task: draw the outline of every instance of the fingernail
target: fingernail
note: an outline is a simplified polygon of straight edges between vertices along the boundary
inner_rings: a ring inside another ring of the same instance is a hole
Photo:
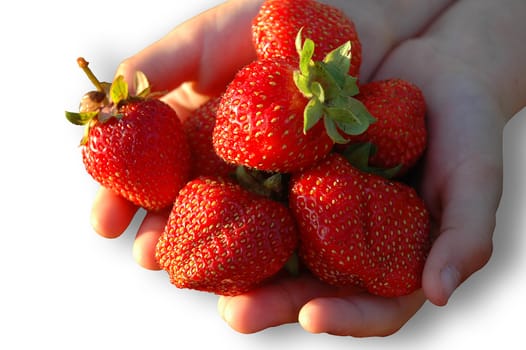
[[[457,269],[450,265],[448,265],[441,270],[441,279],[443,288],[445,293],[445,298],[446,296],[445,303],[450,298],[454,291],[458,286],[460,282],[460,274]]]

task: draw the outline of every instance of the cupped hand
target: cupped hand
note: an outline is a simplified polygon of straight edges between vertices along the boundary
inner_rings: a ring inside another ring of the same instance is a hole
[[[320,282],[308,274],[293,278],[280,278],[254,291],[236,297],[219,297],[218,310],[228,324],[239,332],[250,333],[285,323],[299,322],[306,331],[358,336],[372,336],[392,334],[405,324],[427,300],[437,305],[445,305],[457,286],[483,266],[491,256],[495,216],[502,189],[502,132],[508,117],[518,110],[520,98],[526,96],[525,81],[518,82],[512,92],[505,82],[517,74],[517,61],[526,56],[524,51],[514,56],[510,49],[519,45],[507,24],[507,14],[522,11],[525,3],[509,1],[512,8],[499,14],[500,7],[489,1],[457,1],[436,1],[429,5],[416,1],[389,8],[381,2],[327,1],[343,8],[356,23],[363,45],[362,81],[399,77],[413,82],[423,90],[428,106],[429,145],[419,173],[418,188],[431,212],[436,239],[425,266],[422,289],[404,297],[394,298],[381,298],[352,289],[334,288]],[[137,69],[143,70],[149,77],[155,89],[170,91],[164,98],[181,115],[186,115],[210,96],[220,92],[239,68],[254,58],[250,35],[250,23],[262,1],[237,1],[233,0],[188,21],[154,44],[123,62],[118,72],[128,77]],[[92,222],[97,232],[106,237],[118,237],[126,228],[138,208],[102,188],[93,205]],[[134,246],[134,255],[139,263],[146,268],[159,269],[153,255],[154,247],[166,220],[167,212],[147,214],[138,230]],[[497,57],[491,53],[500,48],[504,52]],[[509,34],[502,40],[501,34]]]
[[[147,75],[154,91],[166,92],[162,99],[173,107],[181,118],[185,117],[210,97],[219,94],[235,74],[238,69],[255,58],[249,29],[253,18],[258,11],[261,1],[231,1],[210,10],[180,25],[167,35],[135,55],[123,61],[117,70],[116,75],[122,75],[131,82],[134,74],[138,69]],[[104,188],[100,188],[94,201],[91,218],[94,229],[103,237],[116,238],[125,231],[139,208],[119,196]],[[155,270],[159,268],[154,256],[155,245],[165,225],[169,210],[158,212],[148,212],[138,229],[133,249],[133,254],[138,263],[145,268]]]

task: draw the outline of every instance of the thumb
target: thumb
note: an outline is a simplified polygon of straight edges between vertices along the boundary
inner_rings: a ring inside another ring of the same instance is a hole
[[[178,26],[165,36],[136,54],[123,61],[118,68],[116,75],[123,75],[127,81],[131,82],[136,71],[139,70],[145,73],[155,91],[170,91],[176,88],[184,82],[193,82],[197,92],[204,94],[216,92],[218,88],[222,89],[240,67],[252,60],[255,55],[251,40],[251,21],[259,7],[259,1],[250,1],[235,0],[226,2],[191,19]]]

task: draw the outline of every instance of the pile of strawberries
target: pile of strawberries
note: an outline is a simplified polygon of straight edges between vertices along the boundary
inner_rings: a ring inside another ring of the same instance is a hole
[[[140,71],[136,76],[133,97],[122,77],[110,84],[97,82],[84,60],[78,61],[98,88],[84,96],[79,113],[66,112],[69,121],[87,126],[82,143],[82,154],[87,171],[100,183],[147,210],[156,210],[173,206],[165,228],[157,244],[156,259],[176,286],[227,295],[244,293],[267,281],[296,260],[320,280],[335,286],[355,286],[380,296],[398,296],[408,294],[420,287],[423,267],[431,243],[428,211],[414,189],[401,181],[421,157],[426,147],[425,102],[421,91],[411,83],[396,78],[360,84],[361,45],[353,23],[342,11],[313,0],[266,0],[253,22],[253,40],[258,59],[240,69],[222,95],[212,99],[182,121],[171,108],[153,96],[146,78]]]

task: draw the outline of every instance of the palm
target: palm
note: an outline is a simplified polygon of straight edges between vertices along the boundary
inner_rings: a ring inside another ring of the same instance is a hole
[[[391,43],[387,40],[367,40],[381,38],[386,31],[382,21],[370,21],[374,8],[369,8],[360,13],[360,4],[349,1],[341,4],[353,8],[352,14],[368,45],[364,45],[364,57],[369,58],[362,66],[362,81],[398,77],[414,82],[423,90],[428,106],[429,143],[417,185],[432,214],[436,239],[427,261],[423,278],[423,289],[405,297],[395,298],[380,298],[351,289],[333,288],[318,281],[309,274],[296,278],[281,278],[252,292],[236,297],[220,297],[219,312],[233,328],[243,332],[252,332],[283,323],[299,321],[309,331],[363,336],[389,334],[400,328],[421,306],[427,298],[437,305],[443,305],[460,282],[485,264],[491,253],[491,240],[502,183],[501,137],[505,121],[501,116],[510,110],[501,110],[494,91],[488,88],[488,77],[482,69],[472,67],[474,62],[486,67],[491,66],[483,52],[462,49],[466,43],[460,43],[454,28],[465,21],[465,13],[448,12],[437,19],[418,39]],[[126,62],[120,70],[127,74],[140,67],[151,77],[158,90],[172,91],[165,99],[183,116],[189,113],[208,96],[219,93],[238,68],[253,58],[248,27],[261,1],[252,2],[231,0],[226,5],[198,17]],[[93,222],[97,231],[107,237],[116,237],[127,227],[137,208],[102,188],[94,204]],[[155,243],[166,222],[167,212],[147,214],[138,232],[133,253],[140,264],[148,268],[158,268],[154,258]],[[413,36],[427,25],[426,20],[404,15],[400,37],[408,36],[409,18],[415,18]],[[477,25],[473,25],[471,34],[465,38],[477,37]],[[419,9],[424,13],[432,8],[426,5]],[[428,21],[434,13],[425,13]],[[224,55],[217,59],[217,51]]]
[[[411,63],[422,61],[427,54],[426,50],[418,50],[418,44],[412,43],[410,47],[402,46],[386,61],[374,79],[380,79],[395,76],[418,82],[424,89],[429,107],[428,120],[430,135],[430,141],[418,186],[430,209],[435,223],[435,235],[439,237],[429,257],[424,276],[424,286],[425,296],[438,304],[444,304],[450,292],[444,289],[441,269],[445,262],[451,260],[450,252],[458,251],[458,246],[466,247],[465,255],[459,255],[467,271],[453,271],[453,278],[457,278],[481,267],[487,260],[491,251],[490,238],[495,220],[484,213],[495,212],[500,190],[501,165],[497,153],[504,121],[481,114],[491,114],[492,102],[490,95],[479,89],[469,76],[460,76],[448,71],[448,67],[438,64],[434,67],[427,65],[419,72],[419,65]],[[284,279],[244,296],[224,298],[219,303],[224,316],[235,329],[248,332],[287,322],[295,322],[298,316],[304,327],[314,332],[330,330],[339,334],[367,335],[372,334],[388,334],[397,330],[418,310],[425,300],[424,293],[420,291],[408,296],[392,299],[381,298],[355,291],[329,287],[320,283],[310,276],[304,276],[299,279]],[[438,76],[443,79],[428,79],[431,74]],[[480,187],[488,189],[483,193],[479,192]]]

